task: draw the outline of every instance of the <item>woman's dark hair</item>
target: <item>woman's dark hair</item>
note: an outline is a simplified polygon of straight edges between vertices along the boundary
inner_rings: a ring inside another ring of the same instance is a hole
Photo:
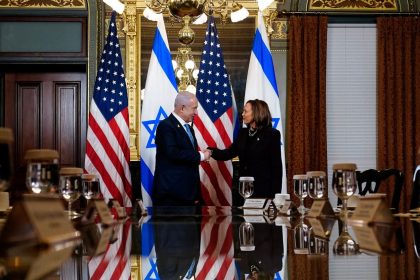
[[[269,110],[269,108],[266,102],[258,99],[254,99],[256,100],[250,100],[246,102],[246,103],[251,105],[253,113],[253,118],[255,122],[257,128],[259,129],[267,127],[272,127],[272,119],[271,114]]]

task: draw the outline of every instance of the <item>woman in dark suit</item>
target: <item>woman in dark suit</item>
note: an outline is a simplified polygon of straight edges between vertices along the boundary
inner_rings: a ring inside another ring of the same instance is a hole
[[[272,119],[267,103],[261,100],[250,100],[245,104],[242,115],[244,124],[248,127],[241,129],[237,138],[230,147],[224,150],[209,147],[212,151],[212,157],[217,160],[229,160],[239,155],[240,162],[239,167],[239,176],[250,176],[254,177],[254,194],[251,196],[257,198],[273,198],[275,193],[280,193],[282,185],[282,166],[280,145],[281,147],[280,132],[272,127]]]

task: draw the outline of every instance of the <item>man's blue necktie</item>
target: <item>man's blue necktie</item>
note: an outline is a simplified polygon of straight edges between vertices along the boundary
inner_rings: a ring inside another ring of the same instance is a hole
[[[184,126],[186,129],[186,131],[189,137],[191,142],[193,145],[194,147],[194,139],[192,134],[191,129],[189,124],[184,124]]]

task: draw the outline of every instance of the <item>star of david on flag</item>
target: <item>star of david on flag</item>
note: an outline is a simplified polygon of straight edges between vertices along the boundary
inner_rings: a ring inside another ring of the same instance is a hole
[[[150,120],[142,121],[142,123],[149,134],[149,137],[147,141],[146,148],[156,148],[155,141],[156,130],[158,125],[160,121],[164,119],[168,116],[162,107],[159,107],[159,110],[157,114],[155,119]]]

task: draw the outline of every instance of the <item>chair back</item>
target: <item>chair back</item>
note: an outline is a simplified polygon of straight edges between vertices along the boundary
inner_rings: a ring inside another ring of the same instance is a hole
[[[418,207],[420,207],[420,170],[418,170],[415,175],[413,185],[412,195],[411,198],[410,209],[414,209]]]
[[[404,180],[404,176],[402,172],[396,169],[387,169],[379,171],[374,169],[370,169],[362,172],[357,172],[357,177],[359,194],[363,196],[369,193],[377,193],[380,189],[380,185],[385,185],[385,181],[387,181],[390,177],[394,176],[394,181],[393,194],[391,200],[391,207],[398,211],[399,207],[399,203],[403,184]]]

